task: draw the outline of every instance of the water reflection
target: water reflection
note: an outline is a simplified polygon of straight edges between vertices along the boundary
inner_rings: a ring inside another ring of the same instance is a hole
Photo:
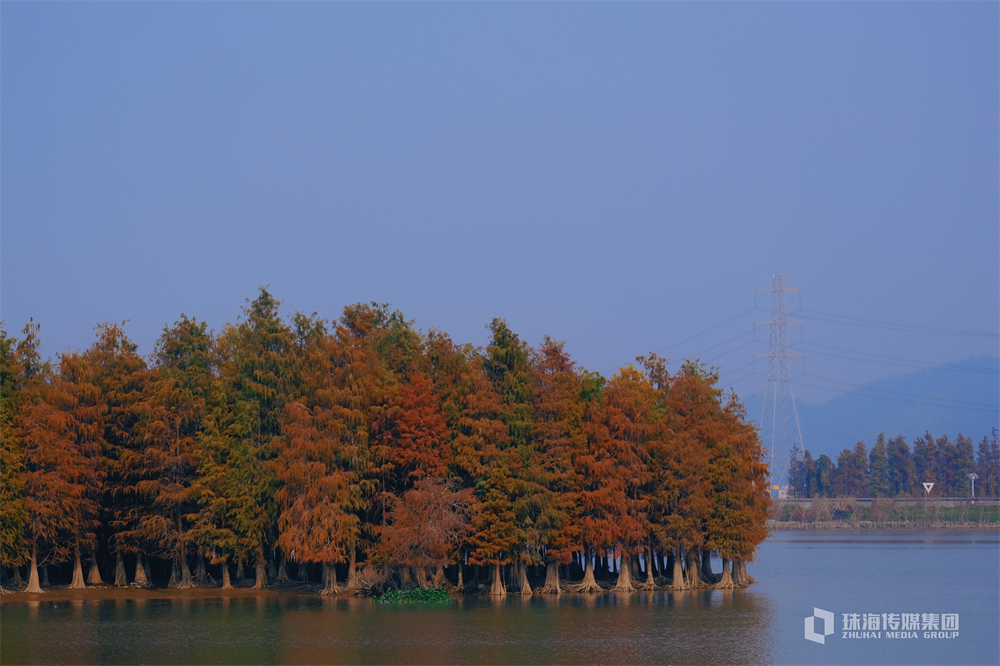
[[[719,664],[739,662],[766,663],[773,661],[769,640],[771,611],[767,597],[740,591],[651,592],[493,597],[469,594],[448,607],[382,606],[364,598],[305,596],[271,593],[258,596],[143,598],[49,603],[36,601],[3,605],[2,663],[16,663],[288,663],[359,664],[382,663],[554,663],[636,664],[669,662]]]

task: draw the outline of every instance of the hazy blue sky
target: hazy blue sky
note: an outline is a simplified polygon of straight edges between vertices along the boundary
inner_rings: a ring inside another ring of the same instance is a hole
[[[145,353],[182,312],[221,328],[266,284],[288,313],[300,310],[334,318],[353,301],[388,302],[424,328],[441,328],[458,341],[485,344],[489,320],[501,316],[529,343],[558,338],[583,366],[607,374],[651,349],[674,359],[695,355],[721,366],[724,380],[746,396],[764,387],[766,364],[746,365],[767,347],[767,331],[752,324],[768,316],[767,274],[797,275],[804,326],[789,335],[806,358],[800,398],[818,403],[857,383],[931,364],[998,352],[998,4],[994,2],[848,3],[169,3],[4,3],[0,7],[2,30],[2,315],[7,331],[19,331],[30,315],[39,321],[46,355],[91,345],[96,322],[130,320],[126,329]],[[861,320],[989,333],[985,336],[921,333],[909,328],[877,328]],[[862,352],[915,361],[908,366],[859,362]]]

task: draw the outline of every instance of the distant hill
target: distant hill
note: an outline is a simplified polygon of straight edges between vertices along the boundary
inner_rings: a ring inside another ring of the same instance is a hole
[[[878,380],[821,404],[797,403],[805,448],[816,457],[824,453],[834,459],[844,449],[863,439],[869,448],[879,434],[884,432],[888,438],[903,434],[909,444],[928,430],[936,437],[946,434],[952,439],[960,433],[971,438],[976,446],[984,435],[990,435],[992,426],[1000,427],[1000,377],[996,374],[971,374],[952,371],[957,367],[973,367],[1000,370],[1000,357],[976,357],[935,368]],[[757,422],[760,418],[764,394],[756,394],[745,398],[748,417]],[[950,407],[945,401],[986,404],[995,407],[991,412],[974,411]],[[929,397],[922,401],[899,393]]]

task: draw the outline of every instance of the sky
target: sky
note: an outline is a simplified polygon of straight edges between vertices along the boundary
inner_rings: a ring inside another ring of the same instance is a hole
[[[672,359],[698,358],[720,367],[723,384],[745,396],[766,386],[768,338],[771,274],[790,276],[788,341],[801,357],[790,365],[797,399],[817,404],[874,379],[997,352],[1000,293],[998,4],[993,2],[743,3],[33,3],[0,3],[0,314],[12,335],[34,318],[48,356],[90,346],[98,322],[121,322],[144,354],[183,312],[220,331],[265,284],[288,316],[297,311],[336,319],[346,304],[387,302],[424,330],[435,328],[462,342],[486,345],[490,320],[501,316],[530,345],[557,338],[580,365],[607,375],[651,350]]]

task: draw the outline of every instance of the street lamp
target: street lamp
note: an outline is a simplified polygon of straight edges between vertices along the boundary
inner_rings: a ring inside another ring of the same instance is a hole
[[[974,492],[974,488],[975,480],[979,478],[977,474],[973,473],[968,474],[968,475],[971,480],[972,484],[972,500],[974,503],[975,497]]]

